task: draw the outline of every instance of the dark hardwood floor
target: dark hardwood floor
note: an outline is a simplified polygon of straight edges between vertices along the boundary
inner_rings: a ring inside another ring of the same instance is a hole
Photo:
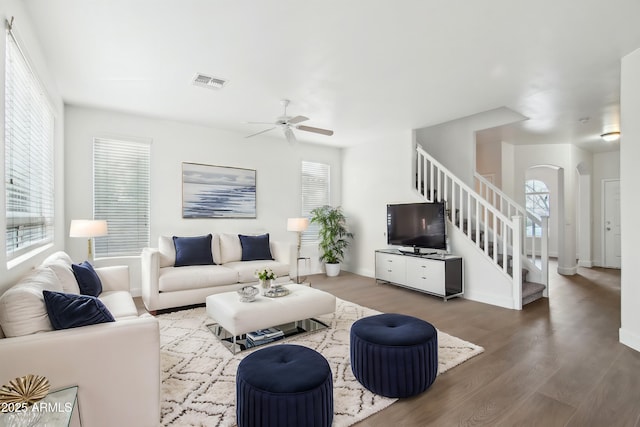
[[[317,275],[308,277],[313,286],[331,292],[338,297],[384,312],[399,312],[425,319],[441,330],[484,347],[485,352],[438,377],[430,390],[418,396],[402,400],[363,421],[356,426],[621,426],[640,427],[640,354],[618,342],[618,331],[620,324],[620,274],[618,270],[580,268],[576,276],[562,276],[551,273],[550,298],[533,302],[520,311],[505,309],[462,299],[455,299],[445,302],[438,298],[386,284],[378,284],[372,279],[344,272],[336,279]]]

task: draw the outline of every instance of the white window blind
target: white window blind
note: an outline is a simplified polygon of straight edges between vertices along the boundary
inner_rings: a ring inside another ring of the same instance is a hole
[[[95,253],[97,257],[139,256],[143,248],[149,246],[150,178],[150,144],[144,143],[94,138],[94,219],[106,220],[108,224],[108,236],[95,238]]]
[[[12,35],[8,33],[6,38],[5,79],[5,148],[6,228],[6,252],[8,261],[38,247],[53,241],[54,227],[54,194],[53,153],[54,117],[46,96],[38,80],[32,71]]]
[[[310,218],[310,212],[315,208],[330,204],[330,166],[327,164],[312,162],[302,161],[301,183],[302,201],[302,217]],[[302,235],[302,243],[314,243],[318,241],[318,236],[319,226],[313,222]]]

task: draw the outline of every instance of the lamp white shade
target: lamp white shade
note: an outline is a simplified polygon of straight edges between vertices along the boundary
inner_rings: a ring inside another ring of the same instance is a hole
[[[310,221],[306,218],[288,218],[287,223],[287,231],[301,232],[305,231],[308,227]]]
[[[82,237],[89,238],[101,236],[106,236],[108,233],[108,226],[106,220],[72,220],[70,226],[69,237]]]

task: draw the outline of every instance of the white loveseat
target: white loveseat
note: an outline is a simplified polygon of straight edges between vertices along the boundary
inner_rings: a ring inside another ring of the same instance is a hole
[[[268,267],[278,276],[277,282],[289,280],[292,253],[292,243],[272,241],[268,242],[273,260],[242,261],[243,249],[238,234],[213,234],[211,244],[212,257],[215,265],[175,266],[176,256],[174,242],[172,236],[159,236],[158,248],[144,248],[142,254],[142,297],[147,310],[154,312],[158,310],[205,303],[206,297],[212,294],[237,290],[244,286],[258,282],[255,276],[256,270]]]
[[[78,386],[78,408],[82,425],[95,427],[126,426],[158,426],[160,417],[160,366],[158,321],[149,314],[139,314],[129,291],[129,272],[126,266],[95,268],[104,290],[98,297],[111,313],[116,321],[53,331],[43,297],[43,290],[71,293],[80,293],[71,268],[71,259],[63,252],[58,251],[0,296],[0,384],[6,384],[11,380],[31,373],[45,376],[50,381],[51,391],[71,386]]]

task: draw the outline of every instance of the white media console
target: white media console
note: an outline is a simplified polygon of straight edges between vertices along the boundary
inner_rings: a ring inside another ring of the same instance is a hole
[[[462,257],[445,254],[425,255],[401,252],[393,249],[376,250],[375,257],[375,280],[383,281],[441,297],[446,301],[451,298],[463,295],[464,291]]]

